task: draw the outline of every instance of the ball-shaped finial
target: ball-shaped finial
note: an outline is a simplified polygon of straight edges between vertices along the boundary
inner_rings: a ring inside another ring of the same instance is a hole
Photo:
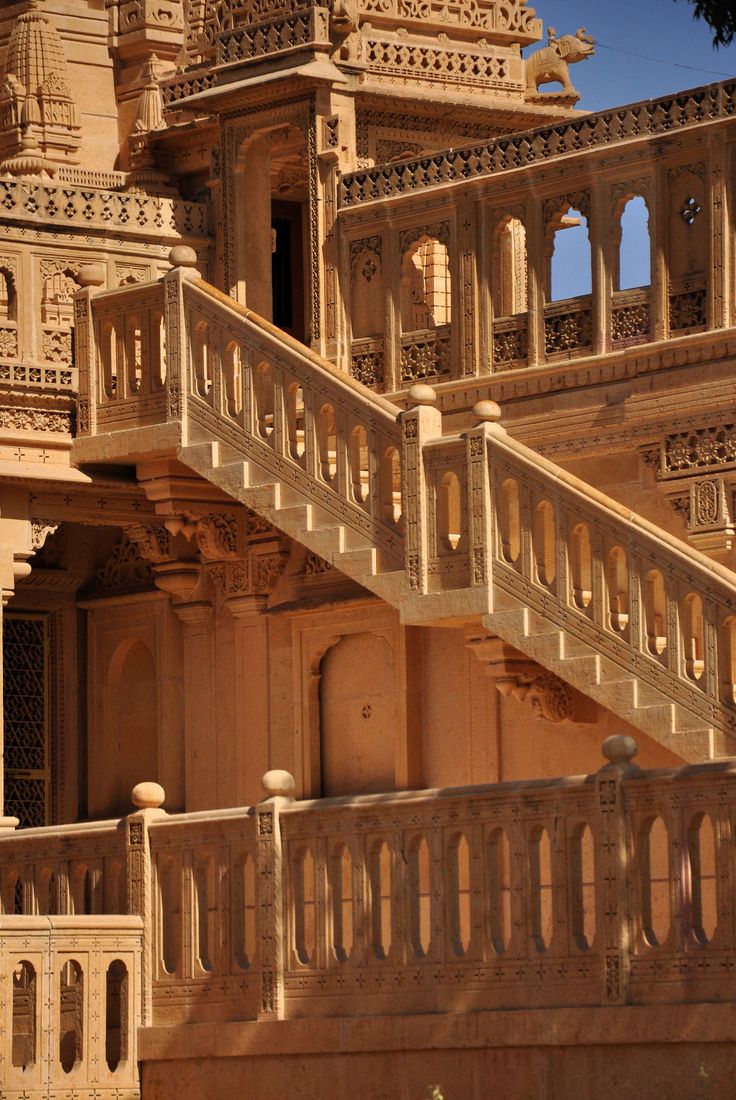
[[[431,406],[435,404],[437,400],[437,395],[434,388],[424,383],[416,383],[408,390],[408,396],[411,406]]]
[[[293,798],[295,790],[295,781],[293,776],[288,771],[281,769],[273,769],[266,772],[262,779],[262,784],[264,791],[268,797],[282,796],[283,797]]]
[[[602,744],[602,754],[610,763],[615,765],[622,764],[629,764],[638,752],[638,746],[636,741],[633,737],[623,734],[609,736]]]
[[[163,803],[165,799],[165,792],[163,787],[158,783],[151,781],[145,781],[136,785],[131,792],[131,802],[139,809],[158,809]]]
[[[106,281],[106,266],[102,263],[90,263],[82,266],[79,270],[77,278],[80,285],[84,287],[97,286],[103,286]]]
[[[496,423],[500,421],[501,417],[501,409],[498,403],[492,400],[481,400],[474,405],[473,410],[473,415],[481,422]]]
[[[176,245],[170,251],[168,257],[170,264],[174,267],[195,268],[197,264],[197,254],[194,249],[186,245]]]

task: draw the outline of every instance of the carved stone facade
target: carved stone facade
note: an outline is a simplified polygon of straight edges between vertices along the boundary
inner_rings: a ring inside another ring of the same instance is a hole
[[[355,1097],[576,1096],[587,1081],[598,1100],[730,1098],[734,967],[731,757],[736,755],[736,408],[730,371],[736,358],[732,180],[736,166],[736,85],[732,81],[594,113],[576,111],[575,65],[593,63],[594,39],[583,27],[558,34],[520,0],[18,0],[0,13],[0,582],[3,610],[0,824],[0,1054],[3,1097],[228,1098],[246,1083],[265,1100],[291,1093]],[[557,294],[555,265],[573,233],[585,244],[585,287],[573,298]],[[623,261],[631,211],[639,210],[641,277],[628,278]]]

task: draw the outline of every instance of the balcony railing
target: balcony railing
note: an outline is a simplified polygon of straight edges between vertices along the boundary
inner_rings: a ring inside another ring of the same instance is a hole
[[[608,761],[595,775],[294,803],[291,776],[275,771],[264,777],[267,798],[255,807],[169,816],[150,805],[124,819],[114,835],[125,835],[131,917],[1,917],[3,933],[23,928],[24,941],[10,951],[14,967],[27,958],[40,982],[49,970],[42,952],[53,950],[52,969],[73,960],[99,986],[115,960],[122,960],[141,1002],[140,1018],[162,1026],[189,1021],[452,1011],[456,1004],[484,1009],[736,1000],[730,973],[736,962],[736,934],[731,913],[734,883],[729,823],[736,809],[736,761],[728,759],[678,770],[641,771],[631,762],[637,747],[630,737],[612,737],[603,745]],[[34,851],[40,831],[0,839],[0,860],[5,867],[7,851]],[[113,839],[107,826],[97,833],[77,826],[79,850]],[[144,919],[140,987],[138,980],[136,914]],[[45,1003],[37,986],[39,1014]]]

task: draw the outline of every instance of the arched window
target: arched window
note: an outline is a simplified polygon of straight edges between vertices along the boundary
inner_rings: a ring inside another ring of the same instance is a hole
[[[571,206],[551,220],[550,229],[553,234],[552,238],[548,295],[548,301],[553,302],[590,295],[592,290],[591,256],[587,217],[578,209]]]
[[[25,1070],[36,1062],[36,970],[28,960],[21,960],[13,973],[12,1022],[12,1066]]]
[[[405,252],[402,259],[400,291],[401,325],[403,333],[439,327],[451,323],[451,282],[448,247],[444,241],[423,233]]]
[[[618,252],[617,276],[615,289],[620,291],[648,287],[651,282],[651,266],[649,226],[649,214],[645,200],[640,196],[633,196],[627,200],[622,212],[619,223],[620,238]]]

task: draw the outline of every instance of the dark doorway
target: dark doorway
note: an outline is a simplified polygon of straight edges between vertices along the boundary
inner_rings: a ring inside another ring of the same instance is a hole
[[[302,205],[295,202],[277,201],[272,204],[272,226],[275,236],[272,258],[272,303],[274,324],[303,343],[305,339],[302,219]]]

